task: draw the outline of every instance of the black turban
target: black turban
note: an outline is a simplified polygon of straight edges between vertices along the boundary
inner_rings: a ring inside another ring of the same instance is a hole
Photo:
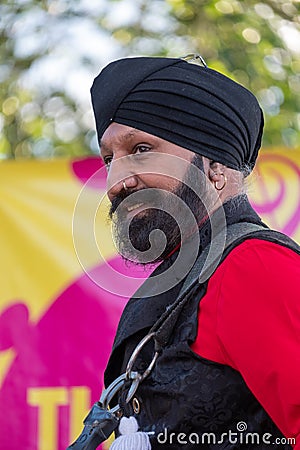
[[[153,57],[140,57],[136,58],[127,58],[115,61],[106,66],[95,79],[91,91],[99,142],[107,127],[113,122],[133,127],[161,138],[237,170],[242,169],[245,164],[253,168],[260,147],[263,127],[263,115],[255,96],[249,91],[224,75],[209,68],[189,63],[181,59]]]

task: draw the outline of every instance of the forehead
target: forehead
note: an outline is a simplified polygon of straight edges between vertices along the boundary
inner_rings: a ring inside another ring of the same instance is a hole
[[[136,128],[131,127],[113,122],[104,132],[100,141],[100,146],[103,150],[110,146],[111,143],[117,144],[120,143],[129,142],[135,137],[143,136],[155,139],[156,137],[143,131]]]
[[[195,153],[185,148],[179,146],[171,142],[149,133],[129,126],[113,122],[105,131],[100,142],[100,154],[102,155],[106,153],[113,153],[119,149],[123,150],[128,147],[126,151],[131,151],[130,146],[133,146],[139,143],[150,144],[154,152],[168,153],[190,161],[194,158]]]

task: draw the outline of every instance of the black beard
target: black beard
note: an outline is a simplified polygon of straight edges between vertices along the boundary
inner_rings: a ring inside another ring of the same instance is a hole
[[[128,212],[127,208],[131,203],[130,196],[136,192],[133,191],[120,193],[112,202],[109,215],[113,222],[113,231],[115,242],[119,252],[125,259],[138,264],[145,265],[151,263],[156,263],[164,260],[180,245],[183,240],[196,231],[198,225],[207,215],[207,211],[203,203],[199,197],[188,185],[189,172],[186,176],[187,184],[181,182],[179,186],[171,193],[166,191],[158,190],[151,191],[151,195],[148,208],[144,211],[140,212],[133,216],[129,224],[127,216]],[[194,164],[202,170],[202,158],[196,155],[193,161]],[[192,214],[186,214],[181,208],[182,203],[177,200],[179,199],[184,202],[190,210]],[[163,242],[160,235],[150,234],[156,230],[160,230],[165,237]],[[136,191],[147,193],[147,189]],[[204,190],[200,186],[200,192]],[[132,204],[137,202],[132,200]]]

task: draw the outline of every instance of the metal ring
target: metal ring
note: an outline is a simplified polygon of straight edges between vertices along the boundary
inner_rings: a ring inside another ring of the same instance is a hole
[[[99,401],[103,407],[107,409],[111,400],[122,387],[124,384],[126,376],[124,372],[108,386],[102,393]]]
[[[140,409],[141,409],[139,400],[135,397],[134,397],[132,401],[132,404],[133,410],[135,414],[139,414],[140,413]]]
[[[223,190],[226,185],[227,181],[227,179],[226,175],[225,175],[222,173],[219,175],[223,176],[223,183],[221,187],[218,187],[217,184],[218,183],[216,180],[215,185],[215,189],[219,191]]]
[[[125,373],[127,381],[128,380],[132,378],[131,374],[134,363],[138,355],[146,343],[151,339],[152,339],[155,334],[155,332],[146,335],[139,343],[134,350],[128,362]],[[153,358],[148,367],[144,372],[144,373],[140,375],[140,381],[144,380],[149,374],[153,368],[154,365],[158,356],[158,352],[155,352]]]
[[[123,386],[125,382],[131,380],[132,383],[127,396],[126,402],[130,400],[133,396],[137,389],[141,381],[142,381],[149,375],[153,368],[159,353],[156,351],[149,365],[142,375],[137,372],[132,370],[135,361],[139,353],[144,346],[155,334],[154,332],[145,336],[139,343],[136,347],[131,356],[129,360],[126,368],[126,372],[122,374],[109,385],[102,393],[99,402],[103,408],[108,409],[111,400],[119,391]],[[120,409],[119,403],[109,410],[113,413],[117,413]]]
[[[128,187],[126,185],[125,179],[124,181],[123,179],[122,183],[124,191],[128,191]]]

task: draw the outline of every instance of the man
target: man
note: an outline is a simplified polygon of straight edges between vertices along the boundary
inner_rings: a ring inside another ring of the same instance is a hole
[[[247,90],[218,72],[180,59],[162,58],[128,58],[108,64],[95,80],[91,92],[102,158],[108,169],[108,193],[117,244],[120,252],[126,259],[143,264],[160,263],[147,281],[128,303],[122,316],[105,376],[106,387],[125,371],[125,379],[115,401],[119,416],[135,418],[139,432],[118,437],[113,448],[186,448],[229,449],[248,448],[267,449],[271,445],[279,449],[300,448],[300,386],[300,310],[298,283],[300,274],[299,247],[286,237],[268,229],[250,206],[244,188],[244,179],[254,167],[260,146],[263,127],[263,115],[255,97]],[[138,444],[140,435],[147,436],[147,444]],[[124,419],[118,434],[126,434]]]

